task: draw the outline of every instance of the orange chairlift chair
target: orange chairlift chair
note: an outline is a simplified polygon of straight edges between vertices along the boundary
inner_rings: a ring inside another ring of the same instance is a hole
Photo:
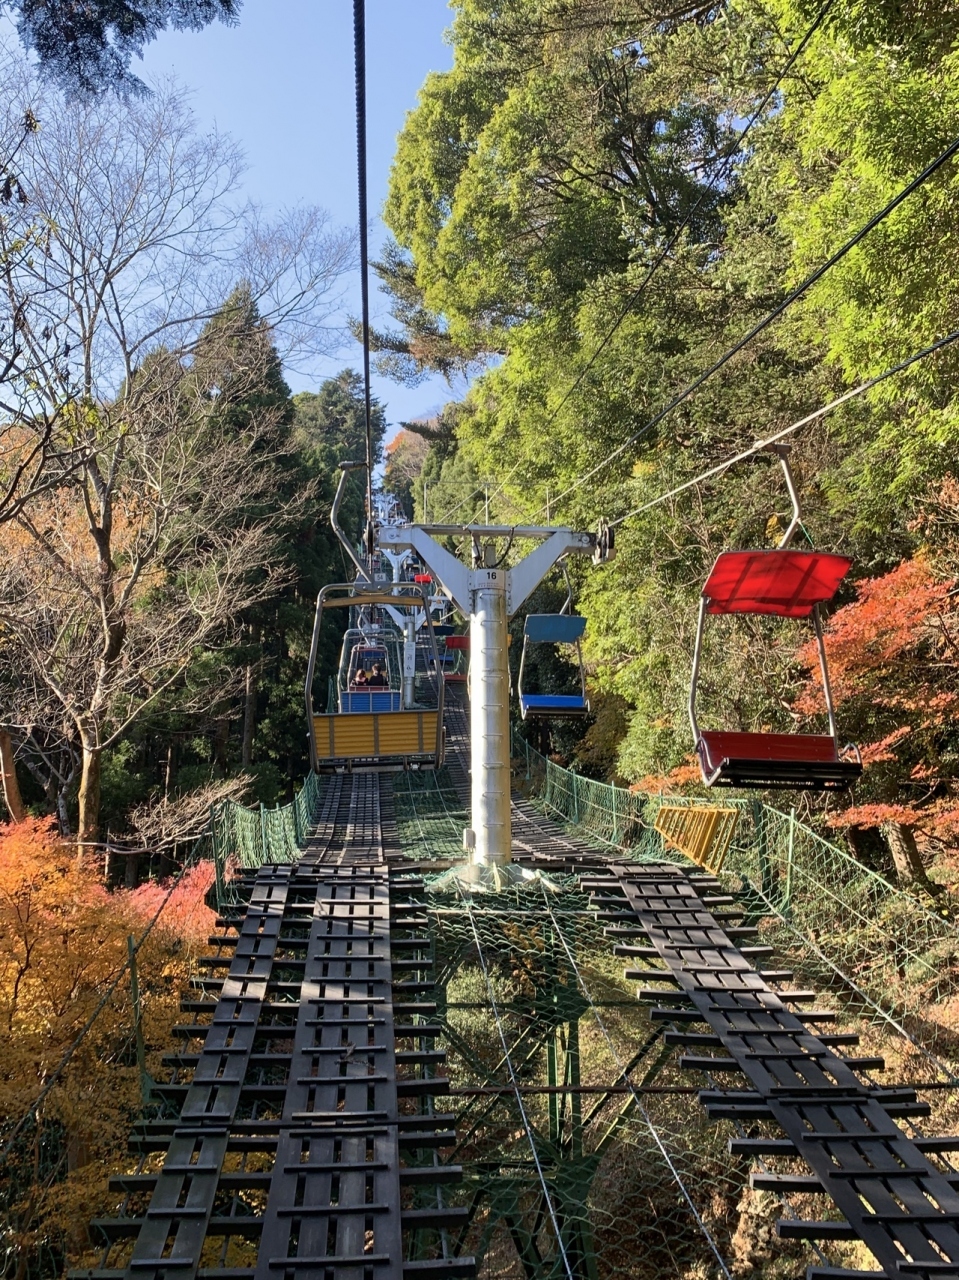
[[[789,445],[778,444],[770,447],[781,460],[794,515],[779,546],[775,550],[730,551],[719,554],[702,592],[696,636],[688,710],[703,778],[707,786],[843,791],[862,773],[861,757],[855,745],[840,748],[819,607],[833,598],[852,563],[848,557],[825,552],[792,550],[789,545],[800,523],[799,503],[788,461]],[[829,734],[734,732],[701,729],[695,712],[706,616],[736,614],[811,619],[817,643],[829,729]]]

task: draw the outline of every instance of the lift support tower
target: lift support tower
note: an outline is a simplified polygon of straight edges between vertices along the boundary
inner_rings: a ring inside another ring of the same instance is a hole
[[[470,861],[456,877],[474,887],[496,889],[528,876],[512,863],[510,804],[510,771],[508,623],[554,565],[567,554],[591,554],[597,562],[610,554],[601,535],[575,532],[567,528],[453,524],[380,528],[376,537],[383,551],[413,550],[425,564],[438,585],[470,623],[471,827],[463,834]],[[540,544],[510,569],[501,566],[495,554],[495,540],[535,540]],[[469,538],[472,564],[466,566],[436,540],[445,537]]]

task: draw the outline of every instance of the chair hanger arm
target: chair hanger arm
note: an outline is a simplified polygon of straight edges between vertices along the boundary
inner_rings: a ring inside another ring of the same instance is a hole
[[[694,743],[698,745],[700,737],[700,732],[696,712],[696,704],[698,683],[701,661],[703,636],[706,613],[706,598],[701,596],[695,641],[688,705],[688,714],[694,737]]]

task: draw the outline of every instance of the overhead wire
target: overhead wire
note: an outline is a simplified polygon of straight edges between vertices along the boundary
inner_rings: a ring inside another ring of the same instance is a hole
[[[353,0],[354,30],[355,101],[360,263],[362,349],[367,482],[366,488],[367,524],[365,539],[368,562],[372,573],[373,543],[373,477],[374,455],[372,428],[372,405],[370,367],[370,332],[367,163],[366,128],[366,60],[365,37],[365,0]]]
[[[637,1095],[646,1091],[642,1085],[637,1087],[628,1077],[629,1068],[625,1066],[616,1050],[612,1037],[589,991],[564,932],[555,917],[548,895],[544,894],[545,906],[566,953],[583,996],[589,1002],[591,1010],[617,1067],[661,1152],[667,1165],[689,1206],[697,1223],[724,1270],[725,1265],[715,1241],[697,1210],[676,1166],[668,1154],[645,1104]],[[827,1259],[818,1242],[810,1241],[810,1246],[822,1264],[827,1264]],[[747,1131],[738,1119],[733,1123],[739,1137],[748,1137]],[[790,1202],[785,1194],[781,1194],[780,1199],[784,1207],[791,1209]],[[757,1157],[760,1167],[768,1173],[768,1167],[761,1157]],[[706,1077],[712,1086],[716,1085],[715,1078],[706,1071]],[[659,973],[651,968],[650,973]]]
[[[763,331],[863,240],[865,236],[885,219],[910,195],[959,152],[958,138],[949,147],[907,184],[903,189],[823,263],[786,296],[781,302],[691,383],[679,393],[643,427],[556,497],[557,502],[574,492],[652,430]]]
[[[734,465],[751,457],[822,417],[844,404],[864,394],[872,388],[908,368],[919,361],[959,340],[959,330],[955,330],[879,374],[872,377],[804,417],[734,455],[690,480],[686,481],[614,520],[609,522],[611,527],[617,527],[632,518],[664,503],[684,492],[722,474]]]
[[[928,165],[903,188],[878,212],[861,227],[832,255],[809,275],[761,320],[691,383],[673,398],[651,420],[554,499],[560,501],[579,488],[657,426],[735,356],[838,263],[907,198],[959,152],[959,139],[955,139],[934,161]]]
[[[801,40],[777,74],[776,78],[735,139],[721,159],[719,167],[648,268],[643,278],[631,293],[622,309],[556,407],[551,413],[543,429],[543,434],[555,423],[561,411],[575,392],[648,286],[653,277],[667,259],[705,200],[716,188],[717,184],[728,177],[732,164],[746,138],[828,14],[836,0],[826,0]],[[492,493],[494,497],[503,492],[506,484],[519,468],[522,462],[517,462]],[[470,494],[437,523],[443,523],[474,496]]]

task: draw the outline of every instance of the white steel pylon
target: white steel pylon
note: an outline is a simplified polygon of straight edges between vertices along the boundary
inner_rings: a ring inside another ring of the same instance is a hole
[[[567,554],[597,554],[598,535],[551,527],[474,525],[413,525],[378,529],[378,542],[383,551],[414,550],[445,594],[470,622],[471,826],[464,833],[464,845],[469,855],[468,864],[457,873],[458,881],[469,887],[497,889],[532,877],[531,873],[512,865],[510,802],[510,771],[508,623],[557,561]],[[505,569],[496,560],[490,542],[496,539],[535,540],[540,544],[514,566]],[[436,537],[469,537],[473,563],[468,567],[436,541]]]

